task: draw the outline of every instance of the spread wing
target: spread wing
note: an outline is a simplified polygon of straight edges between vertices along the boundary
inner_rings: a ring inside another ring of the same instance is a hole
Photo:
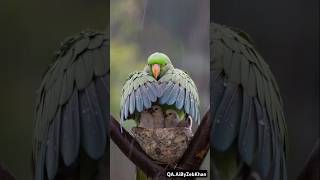
[[[159,96],[159,90],[158,85],[156,80],[146,72],[142,71],[137,71],[130,74],[123,87],[120,105],[120,112],[121,122],[132,117],[133,117],[135,112],[141,112],[146,109],[150,108],[153,102],[156,102]]]
[[[214,23],[211,27],[211,41],[210,45],[214,55],[211,60],[213,88],[211,88],[211,96],[213,104],[213,111],[214,119],[211,134],[211,144],[216,150],[224,152],[236,141],[240,158],[244,162],[260,174],[265,179],[286,179],[286,166],[285,160],[286,140],[287,132],[281,98],[277,84],[268,66],[251,44],[249,39],[245,33],[235,32],[223,26]]]
[[[200,122],[200,114],[199,110],[200,102],[198,94],[196,85],[195,84],[188,74],[183,71],[179,69],[171,69],[173,70],[168,70],[166,74],[159,79],[160,96],[159,103],[161,104],[174,105],[178,109],[182,109],[189,115],[190,115],[195,122]]]
[[[56,54],[55,61],[44,75],[38,94],[38,98],[36,108],[36,124],[34,138],[33,154],[36,168],[35,179],[38,180],[46,179],[46,174],[49,179],[54,179],[60,165],[69,166],[75,162],[79,155],[80,148],[83,148],[87,155],[94,160],[101,158],[104,154],[107,137],[106,131],[108,124],[106,123],[109,112],[108,94],[109,78],[109,74],[108,49],[109,43],[104,34],[86,31],[68,39],[63,44],[60,50]]]

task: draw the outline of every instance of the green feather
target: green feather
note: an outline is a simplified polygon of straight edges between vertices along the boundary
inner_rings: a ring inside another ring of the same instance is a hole
[[[253,42],[249,35],[239,30],[237,30],[213,23],[210,30],[211,36],[210,48],[214,55],[211,57],[211,70],[220,76],[223,80],[225,84],[232,84],[241,88],[240,94],[249,98],[257,99],[258,101],[255,107],[260,106],[266,114],[261,112],[254,117],[256,120],[260,128],[259,133],[273,136],[272,143],[270,145],[270,140],[263,142],[263,138],[258,138],[258,142],[252,142],[255,143],[260,144],[272,149],[273,157],[277,152],[281,153],[281,156],[285,156],[286,151],[287,131],[282,104],[282,99],[280,95],[279,88],[269,67],[261,56],[253,46]],[[238,150],[238,154],[230,154],[230,148],[229,151],[216,153],[216,160],[219,165],[220,163],[220,170],[225,179],[230,179],[231,177],[227,175],[234,172],[233,167],[238,166],[240,169],[241,164],[237,164],[236,161],[245,158],[241,156],[243,152]],[[257,157],[254,164],[246,164],[255,170],[256,164],[265,163],[260,160],[265,158],[269,161],[270,153],[262,153],[261,157]],[[263,124],[270,124],[270,129],[258,123],[261,123],[261,116],[268,121]],[[237,147],[241,149],[242,145],[240,141],[236,136],[235,141],[236,144],[233,148]],[[259,173],[268,173],[266,169],[271,167],[261,168]],[[277,163],[282,163],[279,161],[273,161]],[[272,166],[273,164],[265,166]],[[242,108],[241,106],[237,108]]]
[[[162,65],[171,64],[171,62],[168,56],[162,53],[157,52],[152,54],[148,57],[148,64],[150,65],[157,64]]]

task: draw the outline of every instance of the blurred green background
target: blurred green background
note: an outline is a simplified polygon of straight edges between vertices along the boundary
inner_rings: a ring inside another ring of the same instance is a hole
[[[60,43],[67,37],[88,28],[101,31],[105,31],[109,14],[106,7],[110,4],[105,0],[70,0],[66,1],[62,0],[49,1],[37,0],[24,1],[18,0],[0,0],[0,35],[1,39],[0,48],[0,146],[0,162],[13,172],[18,180],[28,180],[32,179],[31,161],[31,154],[34,119],[34,110],[36,90],[40,84],[42,74],[53,59],[53,53],[60,47]]]
[[[160,1],[152,0],[110,0],[110,37],[111,43],[110,52],[111,58],[110,67],[111,113],[119,120],[121,90],[124,83],[130,73],[134,71],[142,70],[146,64],[148,56],[157,51],[167,54],[175,67],[188,72],[197,85],[200,97],[202,116],[209,107],[209,77],[210,71],[209,54],[209,0],[200,1],[188,0],[164,0]],[[111,179],[135,180],[135,166],[122,153],[115,144],[111,140],[110,149],[110,167]],[[209,156],[201,168],[209,171]],[[131,127],[134,123],[129,121],[124,127]]]

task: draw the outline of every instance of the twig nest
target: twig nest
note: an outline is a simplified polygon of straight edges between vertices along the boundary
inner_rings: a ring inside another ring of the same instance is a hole
[[[154,129],[139,127],[135,127],[131,129],[131,130],[135,138],[147,155],[153,159],[161,163],[170,164],[176,162],[180,159],[187,148],[193,136],[191,129],[183,127],[167,128],[154,128]]]

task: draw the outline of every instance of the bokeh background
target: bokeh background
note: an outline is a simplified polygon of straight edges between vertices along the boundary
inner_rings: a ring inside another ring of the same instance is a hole
[[[256,45],[258,50],[263,56],[273,72],[279,85],[283,98],[289,134],[289,151],[287,164],[289,180],[295,179],[302,168],[316,140],[319,136],[319,0],[270,0],[266,1],[248,0],[213,0],[211,3],[211,18],[216,22],[242,29],[251,35]]]
[[[201,103],[200,108],[202,115],[209,107],[209,98],[210,64],[209,59],[210,55],[209,48],[209,20],[210,16],[209,9],[209,0],[196,1],[192,0],[164,0],[160,1],[154,0],[110,0],[110,38],[111,42],[110,53],[111,57],[110,61],[110,91],[111,113],[119,120],[121,91],[124,83],[130,73],[134,71],[142,70],[146,64],[148,56],[157,51],[162,52],[168,55],[175,67],[187,71],[195,82],[198,88]],[[136,167],[122,153],[112,140],[110,146],[110,170],[111,180],[123,179],[124,180],[135,180]],[[203,164],[202,168],[209,171],[209,156]],[[128,129],[134,125],[133,121],[128,121],[123,125]]]
[[[60,47],[60,43],[67,37],[88,28],[105,32],[107,22],[109,15],[108,9],[109,3],[105,0],[57,0],[53,1],[33,0],[28,1],[14,0],[0,0],[0,37],[1,41],[0,46],[0,163],[2,163],[16,175],[17,180],[32,180],[31,157],[32,140],[34,121],[34,113],[36,90],[40,84],[41,77],[44,72],[53,59],[53,53]]]

